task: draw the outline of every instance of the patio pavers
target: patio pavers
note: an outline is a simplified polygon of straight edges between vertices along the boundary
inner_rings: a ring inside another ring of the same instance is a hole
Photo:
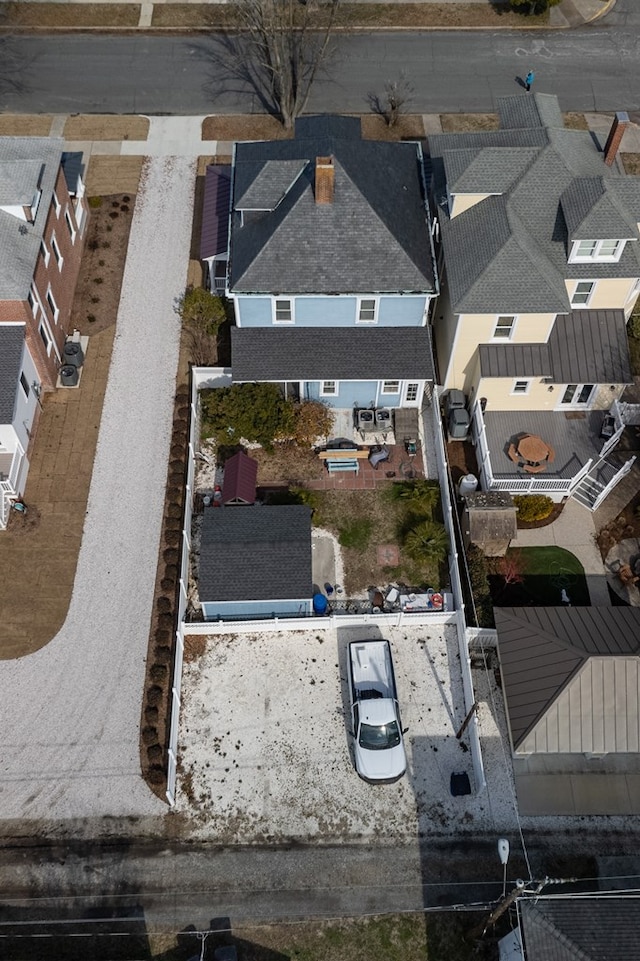
[[[403,445],[386,445],[390,455],[388,460],[380,463],[375,470],[367,460],[360,460],[358,472],[345,471],[331,474],[326,470],[321,477],[305,483],[308,488],[318,490],[369,490],[414,477],[424,477],[424,464],[420,448],[414,457],[409,457]]]

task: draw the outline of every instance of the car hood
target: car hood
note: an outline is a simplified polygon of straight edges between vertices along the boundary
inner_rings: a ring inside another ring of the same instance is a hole
[[[372,781],[393,781],[399,779],[404,773],[406,769],[406,756],[402,739],[396,747],[385,750],[377,750],[363,749],[356,740],[354,745],[355,751],[356,769],[362,778]]]

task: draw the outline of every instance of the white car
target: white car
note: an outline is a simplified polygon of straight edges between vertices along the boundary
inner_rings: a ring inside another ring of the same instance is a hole
[[[348,658],[349,681],[353,727],[355,764],[358,773],[364,780],[374,783],[392,783],[404,775],[406,768],[406,760],[401,722],[390,646],[388,640],[368,640],[349,643]]]

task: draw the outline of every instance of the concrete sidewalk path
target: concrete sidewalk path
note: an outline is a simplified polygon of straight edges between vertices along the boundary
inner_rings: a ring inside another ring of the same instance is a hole
[[[566,503],[558,519],[551,524],[540,528],[518,531],[517,539],[512,541],[511,548],[555,546],[568,550],[580,560],[584,568],[592,606],[611,606],[604,565],[600,552],[595,540],[596,532],[593,515],[589,510],[570,497]]]

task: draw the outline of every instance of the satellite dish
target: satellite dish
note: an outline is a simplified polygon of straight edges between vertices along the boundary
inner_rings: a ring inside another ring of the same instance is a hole
[[[508,839],[503,838],[498,839],[498,850],[501,864],[505,867],[509,859],[510,848]]]

